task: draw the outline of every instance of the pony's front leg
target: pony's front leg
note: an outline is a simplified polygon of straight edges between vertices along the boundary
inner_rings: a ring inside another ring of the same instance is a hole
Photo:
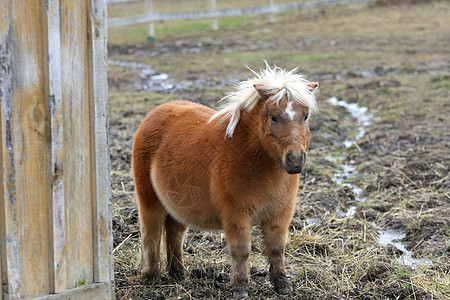
[[[270,266],[269,274],[271,282],[274,286],[275,291],[281,294],[287,294],[292,291],[292,286],[286,275],[284,260],[284,254],[287,238],[289,226],[292,214],[287,211],[285,215],[277,216],[270,220],[263,223],[262,228],[266,250]]]
[[[248,297],[248,260],[250,253],[250,247],[251,249],[250,241],[251,229],[249,217],[236,214],[225,217],[224,229],[229,250],[231,255],[232,261],[231,279],[233,292],[233,298],[243,298]]]

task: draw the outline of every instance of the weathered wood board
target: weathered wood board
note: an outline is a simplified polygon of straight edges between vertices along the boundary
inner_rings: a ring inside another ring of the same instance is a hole
[[[61,296],[70,294],[73,299],[79,293],[95,294],[100,298],[112,298],[113,269],[111,252],[112,248],[112,234],[110,202],[109,159],[107,137],[106,21],[106,0],[0,0],[0,158],[2,165],[0,191],[2,198],[0,202],[0,279],[3,297],[13,299],[44,297],[53,294]]]

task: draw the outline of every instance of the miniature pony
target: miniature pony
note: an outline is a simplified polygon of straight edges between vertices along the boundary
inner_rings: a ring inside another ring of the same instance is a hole
[[[160,106],[148,113],[135,135],[132,161],[136,193],[138,199],[142,241],[143,265],[143,275],[147,280],[158,281],[160,276],[159,265],[160,243],[164,229],[169,275],[178,279],[185,278],[182,253],[183,239],[188,226],[203,229],[223,229],[232,260],[231,280],[234,297],[248,296],[248,260],[251,248],[250,241],[252,224],[261,224],[267,254],[270,265],[270,279],[278,293],[285,294],[293,289],[286,275],[284,263],[284,251],[297,197],[300,173],[304,167],[310,139],[309,116],[316,111],[316,101],[313,94],[319,84],[308,81],[294,70],[288,71],[275,67],[271,68],[266,62],[266,68],[257,73],[253,71],[254,77],[239,83],[236,90],[225,97],[227,104],[219,111],[187,101],[171,102]]]

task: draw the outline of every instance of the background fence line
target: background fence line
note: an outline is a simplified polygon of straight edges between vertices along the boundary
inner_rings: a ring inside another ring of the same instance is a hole
[[[111,18],[108,19],[108,27],[110,28],[149,23],[150,22],[148,34],[149,40],[154,40],[154,22],[178,20],[213,19],[212,24],[212,29],[217,30],[217,18],[242,16],[249,15],[268,15],[268,22],[272,23],[274,19],[273,15],[286,12],[295,11],[321,7],[337,6],[368,2],[373,2],[376,0],[322,0],[303,2],[298,2],[274,5],[273,0],[268,0],[266,6],[262,6],[242,8],[220,9],[216,9],[216,0],[211,0],[210,5],[210,10],[160,13],[154,13],[153,10],[152,0],[146,0],[147,13],[142,15]],[[136,0],[107,0],[108,4],[116,3],[138,1]]]

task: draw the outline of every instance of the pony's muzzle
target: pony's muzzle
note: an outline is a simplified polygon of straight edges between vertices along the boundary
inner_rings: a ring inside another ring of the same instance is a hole
[[[284,162],[284,166],[287,173],[292,174],[297,174],[301,173],[304,166],[306,162],[306,151],[304,150],[288,150],[286,153]]]

